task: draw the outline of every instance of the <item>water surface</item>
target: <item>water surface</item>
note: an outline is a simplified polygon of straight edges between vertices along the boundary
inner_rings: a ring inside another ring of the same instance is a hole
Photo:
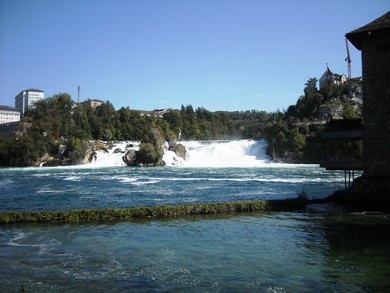
[[[365,213],[358,214],[340,213],[302,212],[298,213],[246,213],[220,216],[186,217],[178,219],[132,221],[107,224],[93,223],[80,225],[52,224],[0,225],[0,292],[18,292],[23,289],[34,292],[276,292],[390,292],[390,236],[389,215]],[[248,167],[192,167],[184,165],[161,168],[140,168],[87,166],[62,168],[24,168],[0,169],[0,211],[15,210],[65,210],[79,208],[128,207],[132,206],[265,199],[277,199],[295,197],[304,189],[309,197],[324,197],[336,190],[344,187],[344,173],[326,171],[315,165],[282,165],[263,160],[253,142],[232,143],[245,150],[240,156],[252,165]],[[211,143],[205,146],[193,146],[192,161],[199,165],[202,151],[225,153],[232,145]],[[224,165],[226,160],[219,156],[217,164]],[[106,156],[104,162],[109,162],[110,158]]]
[[[58,168],[26,168],[0,169],[0,210],[48,210],[86,208],[127,207],[144,205],[177,204],[200,202],[219,202],[243,200],[268,199],[278,199],[295,197],[304,189],[310,198],[314,197],[318,198],[327,196],[336,190],[344,187],[344,176],[342,172],[331,172],[323,170],[316,165],[283,165],[271,164],[260,168],[199,168],[177,167],[151,168],[108,167],[102,168],[80,167]]]
[[[256,213],[221,217],[192,217],[162,221],[138,221],[112,224],[64,225],[29,225],[1,226],[0,231],[0,256],[2,260],[0,286],[4,292],[16,292],[21,286],[34,292],[80,291],[85,292],[257,292],[384,292],[390,290],[390,238],[388,234],[390,227],[389,217],[384,215],[347,214],[337,215],[302,213]]]

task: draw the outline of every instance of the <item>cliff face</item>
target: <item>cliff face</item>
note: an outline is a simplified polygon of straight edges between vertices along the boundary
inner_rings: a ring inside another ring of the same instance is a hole
[[[353,79],[344,84],[323,88],[319,91],[314,87],[305,90],[305,95],[300,97],[295,105],[290,106],[286,112],[279,118],[273,121],[266,126],[265,137],[269,144],[267,153],[276,160],[288,163],[318,163],[324,159],[326,154],[326,146],[321,134],[329,121],[358,119],[362,117],[363,99],[362,83],[361,79]]]
[[[343,92],[338,95],[328,96],[322,103],[319,108],[318,114],[313,117],[314,119],[323,120],[335,119],[352,118],[347,116],[354,115],[358,117],[362,117],[363,103],[363,92],[360,78],[359,79],[349,81],[346,85],[343,85],[344,89]]]

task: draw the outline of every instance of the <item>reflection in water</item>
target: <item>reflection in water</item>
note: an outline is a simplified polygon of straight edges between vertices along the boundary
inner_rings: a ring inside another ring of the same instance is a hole
[[[341,281],[347,283],[354,283],[364,291],[375,292],[390,292],[390,223],[388,215],[374,214],[363,214],[359,214],[332,216],[327,218],[322,224],[325,238],[328,242],[329,250],[326,256],[327,261],[326,266],[326,274],[328,279],[338,283]]]

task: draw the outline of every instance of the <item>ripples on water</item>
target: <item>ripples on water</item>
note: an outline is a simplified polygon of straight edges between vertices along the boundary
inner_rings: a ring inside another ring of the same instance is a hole
[[[91,292],[123,291],[138,292],[329,292],[384,292],[390,289],[389,217],[383,215],[306,213],[254,213],[231,216],[213,217],[192,217],[159,221],[138,221],[105,225],[14,225],[0,227],[0,292],[16,292],[23,287],[32,292],[74,291]],[[103,207],[120,207],[177,203],[265,199],[294,197],[304,188],[309,196],[323,197],[344,186],[342,173],[325,171],[313,165],[287,166],[274,165],[255,168],[197,168],[175,167],[142,169],[117,167],[103,168],[46,168],[0,169],[0,210],[46,210]]]
[[[383,216],[361,215],[338,215],[291,213],[279,213],[265,214],[258,213],[224,217],[192,217],[162,221],[139,221],[106,225],[33,225],[0,227],[0,256],[2,260],[0,286],[4,292],[17,291],[21,285],[33,292],[65,291],[100,292],[121,291],[144,292],[353,292],[384,292],[390,288],[390,257],[389,250],[390,240],[388,233],[390,226],[389,218]]]
[[[14,169],[0,169],[0,188],[2,192],[0,210],[43,210],[85,208],[126,207],[141,205],[174,204],[193,202],[229,201],[294,197],[304,188],[308,195],[312,197],[324,197],[336,190],[343,187],[343,175],[339,172],[327,172],[314,165],[279,166],[275,165],[258,168],[193,168],[177,167],[155,168],[132,168],[120,167],[98,168],[36,168]]]

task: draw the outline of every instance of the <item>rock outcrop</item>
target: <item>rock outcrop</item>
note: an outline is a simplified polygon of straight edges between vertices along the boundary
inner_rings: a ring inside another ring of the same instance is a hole
[[[179,143],[178,145],[177,142],[173,142],[169,144],[169,150],[175,152],[175,153],[177,156],[178,157],[185,159],[186,153],[187,153],[186,149],[184,145]]]
[[[151,129],[150,133],[148,134],[150,142],[144,142],[139,145],[139,150],[135,149],[133,144],[126,145],[126,151],[120,148],[117,148],[111,153],[116,154],[123,153],[123,162],[128,166],[146,166],[150,167],[161,166],[165,166],[166,164],[163,160],[164,151],[163,144],[163,140],[156,129]],[[86,147],[77,159],[73,159],[66,157],[66,146],[62,144],[59,153],[55,156],[50,156],[46,154],[41,158],[35,162],[34,166],[46,167],[78,165],[87,164],[95,160],[98,152],[110,153],[116,143],[109,142],[95,141],[83,142],[87,147]],[[169,145],[168,149],[175,152],[177,157],[185,159],[186,154],[186,150],[184,145],[175,143]]]
[[[125,155],[123,159],[127,166],[143,166],[152,167],[161,166],[165,166],[165,162],[162,160],[164,153],[163,146],[165,142],[157,128],[151,128],[148,133],[146,133],[144,138],[141,143],[137,151],[133,150],[129,150]]]
[[[134,149],[130,149],[132,150],[127,151],[123,158],[124,164],[125,162],[127,166],[137,166],[136,155],[136,151]]]

